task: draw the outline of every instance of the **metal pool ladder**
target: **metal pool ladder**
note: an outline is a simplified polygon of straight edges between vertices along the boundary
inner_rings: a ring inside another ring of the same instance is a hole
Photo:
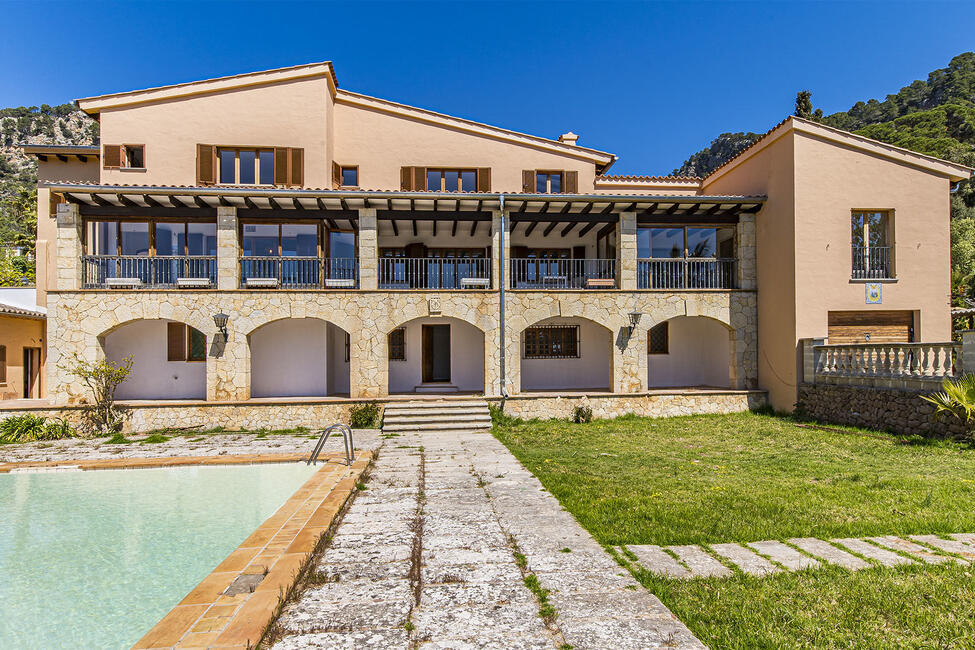
[[[306,464],[317,463],[320,454],[323,449],[325,443],[333,432],[337,431],[342,435],[346,457],[346,465],[351,466],[353,461],[354,447],[352,431],[350,427],[344,424],[336,423],[323,430]]]

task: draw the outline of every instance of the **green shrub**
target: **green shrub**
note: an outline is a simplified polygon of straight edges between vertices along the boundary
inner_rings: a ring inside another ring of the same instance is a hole
[[[592,421],[593,417],[593,413],[591,407],[587,405],[579,405],[574,408],[573,417],[573,422],[578,423],[588,423]]]
[[[350,426],[353,428],[378,428],[381,420],[381,407],[375,402],[366,402],[368,403],[358,404],[351,407],[350,414]]]
[[[511,426],[521,421],[521,419],[507,414],[504,409],[504,401],[502,401],[499,405],[489,404],[489,410],[493,426],[498,427]]]
[[[55,440],[70,437],[74,437],[76,433],[73,427],[64,419],[55,419],[48,422],[44,417],[28,414],[6,417],[0,424],[0,443],[19,443],[43,440]]]
[[[44,426],[43,439],[48,440],[53,440],[76,437],[77,433],[74,427],[64,418],[56,418],[47,422]]]

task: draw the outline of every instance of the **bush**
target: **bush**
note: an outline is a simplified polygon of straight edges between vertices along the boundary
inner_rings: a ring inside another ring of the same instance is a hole
[[[368,403],[358,404],[351,407],[350,414],[350,426],[353,428],[378,428],[381,420],[381,407],[375,402],[366,402]]]
[[[593,415],[591,407],[587,405],[579,405],[574,408],[573,417],[573,422],[578,423],[588,423],[592,421]]]
[[[74,437],[76,433],[73,427],[64,419],[57,419],[47,422],[44,417],[28,414],[6,417],[0,424],[0,443],[19,443],[43,440],[55,440],[70,437]]]
[[[504,409],[504,402],[503,400],[499,405],[489,404],[489,410],[492,421],[492,425],[496,427],[511,426],[521,421],[521,419],[507,414]]]
[[[106,436],[121,431],[126,413],[115,405],[114,397],[116,389],[129,376],[133,363],[132,355],[127,356],[118,364],[105,360],[95,362],[82,358],[76,352],[63,369],[82,380],[92,392],[94,403],[86,406],[83,430],[89,434]]]

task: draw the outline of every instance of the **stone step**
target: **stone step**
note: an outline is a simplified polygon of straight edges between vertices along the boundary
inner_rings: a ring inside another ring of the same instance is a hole
[[[676,578],[684,578],[691,577],[691,573],[671,556],[660,547],[655,545],[630,545],[625,547],[635,555],[642,566],[650,572]]]
[[[384,424],[399,424],[413,422],[422,422],[426,423],[439,422],[462,421],[472,421],[491,422],[490,414],[471,412],[458,412],[460,413],[442,414],[435,414],[419,413],[386,415],[384,418]]]
[[[689,569],[693,577],[707,577],[714,576],[721,577],[732,576],[733,572],[697,545],[666,546],[667,551],[672,551]]]
[[[854,571],[871,566],[866,561],[836,547],[826,541],[815,538],[793,538],[786,540],[791,544],[808,553],[822,559],[831,564],[843,567]]]
[[[770,562],[753,551],[735,543],[710,544],[712,550],[719,555],[735,564],[745,573],[757,576],[765,576],[782,571]]]
[[[832,543],[841,545],[856,553],[858,553],[887,567],[914,563],[913,561],[894,552],[877,547],[863,539],[851,538],[843,538],[841,539],[831,539]]]
[[[871,542],[892,550],[900,551],[929,564],[940,564],[953,559],[965,564],[968,563],[958,558],[949,558],[935,553],[926,548],[912,542],[891,535],[887,536],[879,536],[866,538]]]
[[[408,411],[438,409],[474,408],[487,410],[488,406],[487,402],[482,401],[462,400],[457,401],[437,400],[430,400],[428,401],[394,402],[387,403],[383,409],[387,412]]]
[[[474,430],[490,430],[490,421],[486,422],[479,421],[463,422],[452,421],[450,422],[420,423],[400,423],[388,425],[384,424],[382,429],[384,433],[396,432],[419,431],[430,431],[463,430],[467,431]]]

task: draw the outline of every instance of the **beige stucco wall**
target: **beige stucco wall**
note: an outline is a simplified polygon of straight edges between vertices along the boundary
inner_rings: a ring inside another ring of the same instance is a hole
[[[101,142],[105,144],[145,144],[145,171],[102,170],[101,181],[108,184],[191,185],[196,184],[196,145],[200,143],[233,146],[304,147],[305,187],[327,188],[331,183],[331,165],[327,145],[330,128],[328,105],[332,100],[327,81],[323,76],[130,106],[103,109],[100,114]]]
[[[25,347],[41,348],[40,393],[34,397],[45,397],[47,382],[45,375],[46,356],[44,343],[45,335],[45,320],[0,315],[0,344],[6,345],[6,383],[0,383],[0,399],[15,399],[24,397],[23,362],[23,351]]]
[[[340,100],[335,103],[335,160],[342,165],[359,165],[359,186],[363,189],[400,189],[401,166],[450,167],[490,167],[492,171],[492,192],[522,192],[522,171],[528,169],[575,170],[579,172],[579,191],[590,191],[594,183],[595,165],[590,161],[484,136],[464,132],[401,116],[344,103]]]

